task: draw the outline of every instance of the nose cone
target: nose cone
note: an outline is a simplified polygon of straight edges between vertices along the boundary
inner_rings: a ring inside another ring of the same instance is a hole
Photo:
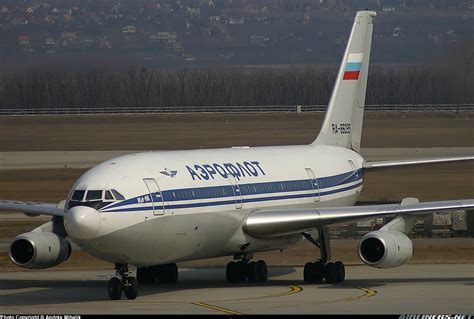
[[[84,206],[75,206],[67,211],[64,217],[65,227],[68,233],[72,238],[81,239],[91,239],[96,236],[100,229],[101,223],[100,216],[98,211],[92,208]]]

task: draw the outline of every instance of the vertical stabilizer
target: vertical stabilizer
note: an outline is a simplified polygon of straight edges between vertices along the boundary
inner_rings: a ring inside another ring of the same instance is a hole
[[[321,130],[313,144],[341,146],[359,152],[360,146],[367,81],[373,25],[373,18],[377,14],[372,11],[358,11],[356,16],[331,97]]]

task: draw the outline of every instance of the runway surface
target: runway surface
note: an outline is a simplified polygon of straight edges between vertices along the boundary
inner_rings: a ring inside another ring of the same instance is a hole
[[[0,169],[55,169],[68,168],[83,169],[92,167],[102,162],[112,158],[128,154],[148,151],[35,151],[33,152],[0,152]],[[432,157],[474,155],[474,147],[436,147],[434,148],[364,148],[360,150],[364,157],[369,160],[383,160],[410,159],[426,157]]]
[[[232,314],[341,313],[429,313],[474,314],[474,264],[407,265],[392,269],[384,270],[373,269],[366,266],[350,266],[346,268],[346,282],[339,284],[305,284],[302,279],[302,267],[269,267],[269,280],[263,284],[228,284],[225,280],[225,268],[180,269],[179,283],[168,285],[140,285],[138,298],[134,301],[126,300],[112,301],[108,300],[106,285],[113,271],[36,271],[0,273],[0,313],[70,313],[74,314],[103,313],[218,314]]]

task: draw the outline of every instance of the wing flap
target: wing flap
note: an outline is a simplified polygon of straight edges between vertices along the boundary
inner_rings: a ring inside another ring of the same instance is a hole
[[[39,203],[35,202],[19,201],[4,200],[0,200],[0,211],[17,211],[22,212],[28,215],[34,216],[39,215],[62,216],[64,215],[64,208],[60,207],[61,206],[57,204]]]
[[[421,215],[440,211],[445,212],[453,210],[466,209],[470,209],[474,208],[474,199],[468,199],[466,200],[438,201],[417,203],[376,205],[326,208],[308,209],[296,209],[292,210],[286,209],[271,210],[271,209],[252,211],[246,219],[243,227],[245,232],[250,235],[257,238],[269,238],[305,232],[321,226],[376,217],[405,214],[410,215]]]

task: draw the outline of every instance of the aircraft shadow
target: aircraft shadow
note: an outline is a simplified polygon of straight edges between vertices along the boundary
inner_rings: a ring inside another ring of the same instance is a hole
[[[110,301],[107,292],[107,286],[108,278],[89,280],[48,280],[4,279],[0,285],[0,307],[45,305],[56,304],[72,304],[97,301],[104,302],[117,302]],[[212,288],[221,288],[256,287],[273,287],[293,285],[306,285],[302,279],[275,279],[262,283],[247,283],[229,284],[225,279],[225,268],[209,268],[203,269],[199,268],[180,271],[179,281],[174,284],[139,284],[139,298],[150,295],[167,293],[185,290]],[[344,283],[334,284],[319,284],[320,289],[343,289],[361,287],[369,287],[374,288],[393,283],[454,282],[461,282],[472,281],[472,277],[465,278],[422,278],[376,279],[348,279]],[[269,267],[269,278],[295,273],[295,267]],[[22,291],[29,289],[32,291]]]
[[[105,277],[103,279],[85,280],[67,280],[17,279],[15,278],[2,280],[0,284],[0,308],[3,306],[31,306],[38,305],[79,303],[97,301],[110,301],[107,292],[107,285],[109,278]],[[292,280],[285,281],[277,280],[273,280],[263,283],[244,283],[230,284],[225,279],[225,268],[197,268],[179,272],[179,281],[174,284],[139,284],[139,297],[156,294],[173,292],[183,290],[210,288],[229,288],[255,286],[281,286],[292,284]],[[291,267],[270,267],[268,277],[270,278],[293,273],[295,269]],[[110,273],[111,277],[113,273],[111,269]],[[11,273],[13,277],[17,273]],[[21,291],[29,289],[32,291]]]

